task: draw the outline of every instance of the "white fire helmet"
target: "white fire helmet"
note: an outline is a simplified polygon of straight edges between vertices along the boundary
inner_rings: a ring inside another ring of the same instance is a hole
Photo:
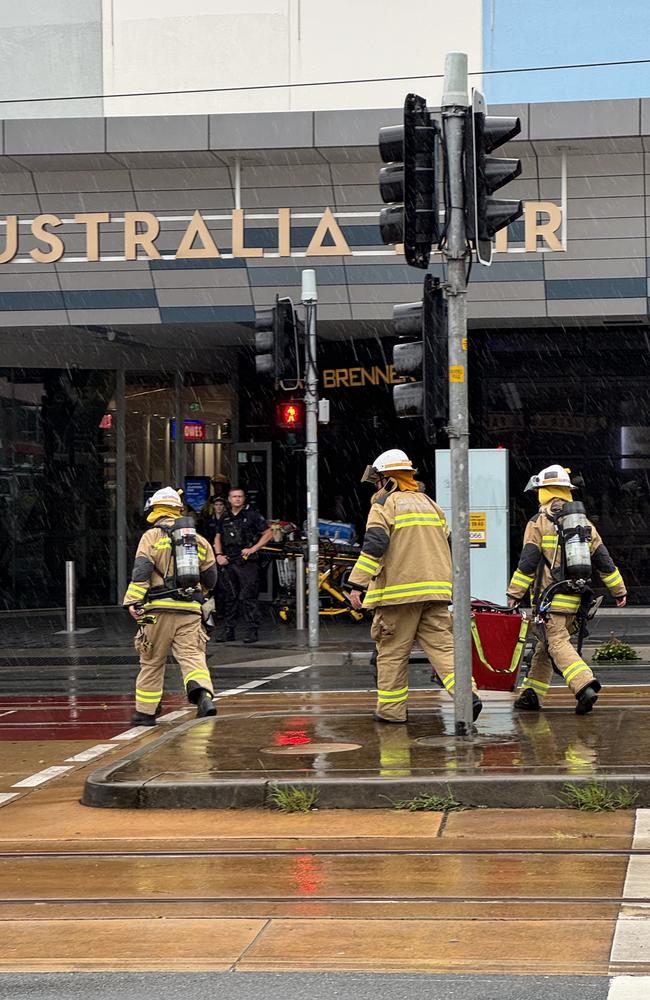
[[[545,468],[535,475],[533,475],[526,485],[524,492],[528,492],[542,488],[554,486],[558,486],[572,490],[577,489],[571,482],[569,474],[571,470],[558,465],[552,465]]]
[[[144,508],[145,513],[153,508],[158,506],[175,507],[183,510],[183,502],[179,493],[171,487],[167,486],[157,491],[146,500]]]
[[[414,471],[412,464],[406,453],[399,449],[390,449],[377,457],[373,463],[373,467],[377,473],[389,475],[394,471]]]

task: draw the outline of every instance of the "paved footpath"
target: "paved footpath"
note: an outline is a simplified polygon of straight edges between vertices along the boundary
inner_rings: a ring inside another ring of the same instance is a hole
[[[107,972],[370,973],[502,976],[527,976],[530,989],[542,977],[600,977],[598,981],[580,980],[580,990],[565,996],[606,997],[613,979],[615,1000],[650,996],[650,810],[589,815],[565,810],[472,810],[448,814],[342,810],[293,815],[258,810],[190,811],[94,810],[78,804],[83,782],[92,764],[80,763],[64,774],[20,795],[0,811],[0,969],[4,972]],[[452,977],[426,996],[463,997],[462,984]],[[10,978],[11,992],[2,995],[20,996],[21,979]],[[39,979],[39,995],[47,996],[48,980]],[[543,995],[524,991],[511,996]]]

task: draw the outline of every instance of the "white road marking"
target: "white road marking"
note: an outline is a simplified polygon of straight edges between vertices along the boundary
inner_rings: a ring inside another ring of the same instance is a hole
[[[310,664],[293,667],[288,669],[242,685],[236,688],[226,690],[215,694],[215,700],[240,694],[244,694],[254,689],[267,684],[272,681],[283,678],[292,674],[305,671],[311,668]]]
[[[101,755],[115,749],[114,744],[98,744],[83,751],[73,756],[66,758],[65,761],[74,763],[92,760]]]
[[[637,855],[629,858],[623,892],[623,899],[642,900],[628,906],[623,902],[617,920],[610,956],[610,967],[628,964],[634,967],[644,963],[650,964],[650,856]],[[612,979],[607,1000],[646,1000],[650,995],[650,976],[617,976]],[[632,840],[631,850],[647,849],[650,844],[650,809],[638,809],[636,813],[634,834]]]
[[[6,710],[8,711],[0,712],[0,718],[13,714],[15,714],[15,710]]]
[[[647,1000],[650,995],[650,976],[623,976],[613,978],[608,995],[608,1000]]]
[[[167,723],[171,722],[188,714],[189,709],[184,709],[167,713],[167,714],[159,716],[157,720],[157,724],[163,723]]]
[[[144,735],[148,732],[151,732],[154,727],[150,726],[136,726],[113,737],[110,738],[115,741],[126,741],[134,739]]]
[[[11,785],[12,788],[35,787],[61,775],[73,769],[72,766],[54,766],[45,769]]]
[[[0,806],[4,805],[15,798],[19,797],[19,793],[14,792],[12,793],[0,793]]]

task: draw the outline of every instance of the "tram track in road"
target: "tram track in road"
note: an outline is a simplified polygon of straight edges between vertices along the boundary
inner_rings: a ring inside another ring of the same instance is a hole
[[[545,857],[642,857],[650,855],[650,848],[632,849],[600,848],[582,848],[578,849],[562,848],[538,848],[532,849],[514,848],[456,849],[409,849],[405,848],[385,849],[313,849],[297,847],[282,849],[227,849],[127,851],[112,850],[98,851],[0,851],[0,862],[7,860],[70,860],[93,859],[151,859],[243,857],[291,857],[350,857],[354,858],[375,857],[502,857],[506,856]]]

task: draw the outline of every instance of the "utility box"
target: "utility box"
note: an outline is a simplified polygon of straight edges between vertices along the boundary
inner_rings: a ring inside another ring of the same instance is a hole
[[[470,552],[471,597],[502,605],[506,604],[506,592],[509,581],[509,480],[508,473],[509,453],[507,449],[469,449],[470,511]],[[444,509],[451,528],[451,493],[450,450],[436,450],[436,501]]]

